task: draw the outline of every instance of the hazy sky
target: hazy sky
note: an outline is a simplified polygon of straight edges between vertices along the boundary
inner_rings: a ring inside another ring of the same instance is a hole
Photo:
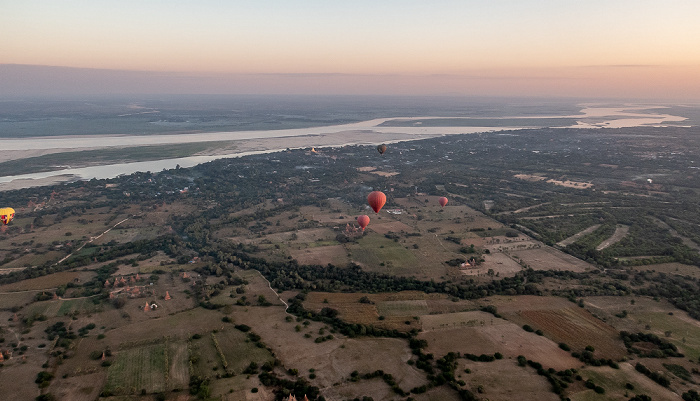
[[[0,0],[0,63],[136,71],[152,74],[165,72],[172,86],[161,90],[172,91],[291,93],[393,93],[397,94],[448,93],[509,95],[614,96],[700,98],[700,0],[479,0],[387,1],[281,0],[275,1],[153,0]]]

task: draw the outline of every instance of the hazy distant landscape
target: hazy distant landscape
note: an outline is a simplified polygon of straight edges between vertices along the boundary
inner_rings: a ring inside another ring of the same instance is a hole
[[[79,148],[2,162],[3,172],[38,171],[65,164],[155,160],[196,154],[277,148],[282,151],[215,160],[189,168],[168,168],[118,177],[2,191],[2,204],[14,206],[17,217],[0,232],[0,309],[1,393],[21,394],[21,399],[112,400],[282,400],[293,394],[315,400],[567,400],[692,400],[700,386],[700,210],[696,201],[700,188],[700,132],[693,119],[697,109],[689,107],[613,112],[590,108],[588,118],[572,119],[583,106],[559,106],[557,119],[544,106],[503,105],[506,116],[489,111],[493,103],[451,105],[452,114],[398,105],[382,112],[402,119],[380,119],[372,113],[341,111],[345,117],[297,117],[287,130],[302,120],[312,131],[314,122],[386,121],[366,131],[337,131],[282,137],[93,149]],[[525,122],[525,127],[458,134],[471,122]],[[377,215],[367,208],[367,194],[375,189],[385,192],[388,204]],[[548,128],[555,121],[578,127],[580,121],[603,127],[623,120],[636,125],[623,128]],[[392,138],[382,156],[376,150],[377,138]],[[643,126],[663,114],[671,126]],[[103,124],[101,117],[85,114],[85,126]],[[371,217],[363,232],[354,219],[364,213]],[[248,117],[268,134],[262,113]],[[450,199],[444,208],[436,202],[441,195]]]

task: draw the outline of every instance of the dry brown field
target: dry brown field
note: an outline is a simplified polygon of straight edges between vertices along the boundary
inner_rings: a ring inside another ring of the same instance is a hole
[[[423,331],[417,337],[427,341],[428,345],[424,352],[436,355],[444,355],[450,352],[456,352],[478,354],[493,354],[498,351],[506,358],[514,358],[521,355],[541,363],[547,368],[551,367],[558,370],[562,370],[580,365],[581,362],[571,356],[550,339],[525,331],[519,326],[511,322],[497,318],[490,314],[478,311],[440,315],[422,316]]]
[[[659,272],[684,276],[690,276],[697,279],[700,278],[700,270],[697,266],[681,264],[682,263],[665,263],[659,264],[637,266],[630,266],[625,268],[629,270],[648,272]]]
[[[596,318],[589,312],[562,298],[552,297],[519,296],[517,297],[493,297],[490,301],[484,300],[482,302],[489,302],[498,308],[498,312],[510,321],[520,325],[528,324],[534,329],[543,330],[544,336],[551,339],[556,343],[564,343],[568,345],[575,351],[581,351],[588,345],[592,345],[596,350],[594,355],[599,358],[609,358],[615,360],[621,358],[627,354],[625,347],[619,338],[618,331],[608,324]]]
[[[369,215],[370,219],[370,223],[367,229],[370,229],[375,232],[382,235],[388,234],[389,232],[398,233],[402,232],[411,233],[418,232],[415,228],[404,223],[400,221],[393,221],[386,217],[382,217],[381,219],[377,219],[374,215]]]
[[[36,294],[36,291],[28,291],[26,292],[18,292],[0,293],[0,314],[0,321],[8,321],[5,319],[3,319],[4,315],[4,310],[9,311],[13,307],[21,307],[27,305],[32,302]],[[12,314],[8,315],[11,316]]]
[[[385,338],[368,338],[350,339],[336,333],[334,339],[319,343],[314,342],[315,338],[322,335],[318,332],[324,328],[324,335],[329,335],[329,328],[318,322],[309,321],[308,325],[304,325],[294,320],[287,322],[283,306],[260,307],[252,306],[247,307],[233,306],[231,316],[237,324],[246,324],[252,327],[252,331],[261,336],[263,341],[283,363],[286,368],[296,368],[304,375],[311,368],[315,369],[317,377],[310,382],[324,389],[347,378],[352,371],[370,372],[379,369],[392,374],[402,388],[412,388],[426,383],[424,375],[406,363],[412,355],[405,340]],[[258,278],[263,284],[253,283],[256,277],[252,276],[248,280],[254,285],[267,285],[262,278]],[[332,294],[337,295],[358,296],[358,294]],[[369,354],[375,355],[371,360],[365,358]],[[300,325],[300,331],[295,330],[296,325]],[[323,294],[318,297],[323,303]],[[402,293],[398,296],[408,296]],[[311,335],[306,339],[305,334]]]
[[[210,382],[211,396],[217,400],[226,401],[267,401],[272,400],[276,397],[271,388],[264,387],[255,375],[250,377],[240,375],[234,377],[218,379]],[[257,388],[259,392],[255,393],[251,392],[252,388]],[[189,401],[189,396],[187,399],[181,401]]]
[[[9,395],[13,396],[16,401],[25,401],[34,400],[39,394],[39,388],[34,381],[38,372],[42,371],[41,366],[47,359],[40,360],[33,358],[27,358],[27,363],[22,363],[21,358],[15,356],[12,360],[3,362],[2,375],[2,380],[0,380],[0,394]],[[12,398],[7,399],[12,401]]]
[[[542,244],[542,248],[524,250],[511,252],[511,255],[518,257],[522,261],[535,270],[550,270],[567,271],[582,272],[595,269],[592,265],[570,255]]]
[[[529,401],[556,401],[560,398],[550,390],[550,385],[546,378],[537,374],[533,368],[518,366],[516,360],[507,358],[490,362],[476,362],[464,359],[459,360],[456,377],[468,383],[465,387],[474,393],[491,401],[510,401],[514,400]],[[478,394],[477,388],[480,384],[484,389],[483,394]],[[464,369],[471,369],[471,374],[465,374]]]
[[[101,372],[74,376],[59,380],[55,380],[55,384],[49,386],[48,391],[52,393],[59,400],[92,401],[98,399],[104,385],[105,379],[105,373]]]
[[[31,290],[54,289],[59,286],[72,282],[76,279],[78,279],[82,282],[89,281],[95,274],[92,272],[71,272],[65,271],[31,279],[29,279],[14,283],[0,286],[0,292],[25,291]]]
[[[508,256],[502,253],[492,253],[484,256],[484,262],[477,266],[460,269],[461,274],[466,276],[487,277],[488,270],[493,270],[494,274],[499,278],[507,277],[511,277],[522,270],[523,268],[520,264]]]
[[[370,325],[380,328],[408,331],[413,328],[420,328],[420,322],[412,317],[427,314],[427,304],[425,300],[428,296],[419,292],[408,291],[399,293],[374,294],[356,293],[333,293],[313,292],[308,294],[303,306],[308,310],[319,311],[324,307],[329,307],[338,311],[340,318],[350,323]],[[374,304],[358,302],[364,295]],[[384,319],[380,320],[379,315],[384,315]]]

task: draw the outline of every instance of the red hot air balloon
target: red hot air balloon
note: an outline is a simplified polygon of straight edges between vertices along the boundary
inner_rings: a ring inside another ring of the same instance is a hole
[[[357,217],[357,221],[360,226],[362,228],[363,232],[369,223],[371,221],[370,220],[369,216],[365,215],[362,215]]]
[[[386,202],[386,195],[379,191],[372,191],[368,196],[367,200],[372,209],[377,213],[379,212]]]
[[[439,204],[443,207],[448,203],[448,199],[445,197],[440,197],[438,201],[439,201]]]

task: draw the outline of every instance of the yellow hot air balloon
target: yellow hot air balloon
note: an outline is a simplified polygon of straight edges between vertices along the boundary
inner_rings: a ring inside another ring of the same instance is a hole
[[[15,213],[15,209],[7,207],[5,208],[0,208],[0,221],[2,221],[3,225],[5,225],[9,224],[14,217]]]

